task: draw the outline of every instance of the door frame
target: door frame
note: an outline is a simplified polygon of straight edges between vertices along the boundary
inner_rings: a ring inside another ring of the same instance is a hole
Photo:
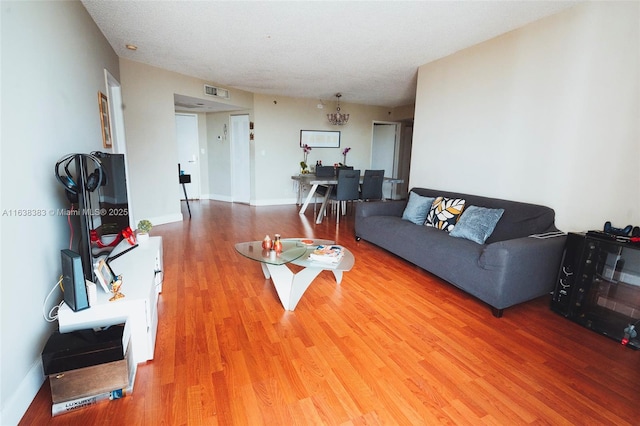
[[[125,182],[127,195],[128,207],[129,225],[131,229],[135,229],[135,223],[133,207],[133,203],[131,198],[129,164],[128,160],[126,142],[124,120],[122,95],[121,84],[105,67],[104,71],[105,85],[107,92],[108,105],[110,117],[110,133],[112,136],[112,153],[117,154],[124,154],[125,176]]]
[[[393,164],[391,172],[385,171],[385,177],[397,178],[399,168],[400,150],[400,138],[401,122],[393,121],[384,121],[374,120],[372,123],[371,155],[370,167],[373,167],[374,152],[375,146],[374,147],[376,125],[391,125],[395,126],[394,139],[393,160]],[[397,192],[396,185],[384,184],[389,186],[390,199],[395,199],[397,196]]]

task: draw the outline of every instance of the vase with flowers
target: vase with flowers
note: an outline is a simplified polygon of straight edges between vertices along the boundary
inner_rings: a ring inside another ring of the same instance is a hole
[[[308,154],[311,150],[312,149],[308,144],[304,144],[302,147],[303,151],[303,161],[300,162],[301,172],[303,174],[305,174],[309,173],[308,164],[307,165]]]
[[[342,152],[343,157],[343,161],[342,165],[346,166],[347,164],[346,160],[347,156],[347,155],[351,149],[350,147],[346,147]]]

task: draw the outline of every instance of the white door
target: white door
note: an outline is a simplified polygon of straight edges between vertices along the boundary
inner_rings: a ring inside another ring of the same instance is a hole
[[[374,123],[372,145],[372,152],[371,169],[385,169],[385,177],[397,177],[398,137],[399,123]],[[389,183],[383,183],[383,196],[386,198],[395,198],[395,186]]]
[[[178,148],[178,162],[183,173],[191,176],[191,183],[185,185],[187,195],[189,199],[200,199],[200,176],[199,153],[198,126],[197,115],[193,114],[175,114],[176,126],[176,137]],[[180,188],[180,198],[184,199],[184,193],[183,188]],[[179,179],[176,175],[176,183]]]
[[[233,202],[250,203],[250,150],[249,127],[249,115],[230,115],[231,174],[231,197]]]

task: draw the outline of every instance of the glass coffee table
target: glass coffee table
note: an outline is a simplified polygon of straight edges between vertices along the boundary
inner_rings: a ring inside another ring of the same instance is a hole
[[[242,242],[235,245],[236,251],[247,258],[260,262],[266,279],[271,278],[283,307],[287,310],[293,311],[304,293],[316,277],[324,270],[330,270],[336,279],[337,285],[341,283],[343,273],[352,269],[355,260],[353,255],[346,247],[341,246],[344,251],[344,255],[338,263],[328,263],[309,260],[309,254],[320,245],[334,245],[332,240],[293,238],[294,239],[282,239],[283,250],[279,253],[262,249],[262,241]],[[286,265],[290,263],[304,268],[296,274]]]

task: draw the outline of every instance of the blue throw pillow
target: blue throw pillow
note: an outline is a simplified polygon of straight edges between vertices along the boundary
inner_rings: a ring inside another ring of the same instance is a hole
[[[471,205],[465,210],[458,221],[455,227],[450,233],[451,236],[468,239],[479,244],[484,244],[494,230],[496,225],[504,212],[504,209],[490,209]]]
[[[427,197],[422,196],[412,191],[409,193],[409,199],[402,216],[402,220],[407,220],[418,225],[423,225],[426,219],[428,213],[435,198]]]

